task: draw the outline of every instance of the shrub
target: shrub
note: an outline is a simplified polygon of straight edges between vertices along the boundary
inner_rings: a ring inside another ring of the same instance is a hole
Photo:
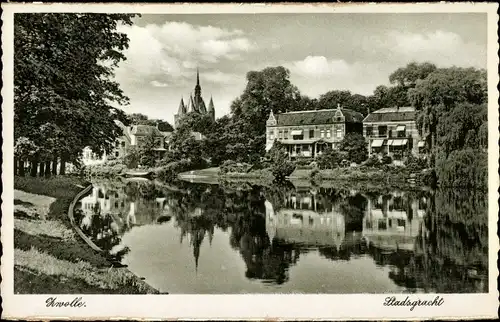
[[[341,160],[345,158],[346,157],[346,153],[342,153],[336,150],[332,150],[331,148],[326,148],[323,152],[317,159],[317,164],[320,169],[332,169],[338,167]]]
[[[182,172],[191,170],[192,168],[192,164],[190,160],[183,159],[179,161],[175,161],[171,162],[165,166],[159,168],[155,171],[158,178],[167,181],[174,181],[177,179],[177,175]]]
[[[247,163],[238,163],[232,160],[227,160],[223,162],[223,163],[220,167],[220,172],[221,174],[234,173],[245,173],[249,171],[252,167],[253,166]]]
[[[420,175],[419,181],[420,180],[422,184],[427,185],[425,186],[435,187],[437,182],[436,173],[434,169],[430,169],[430,170],[423,171]]]
[[[384,155],[381,159],[380,161],[382,163],[380,164],[387,165],[392,163],[392,158],[388,155]]]
[[[367,159],[363,164],[366,166],[371,167],[375,167],[380,165],[381,163],[377,155],[373,155]]]
[[[321,174],[319,169],[318,168],[314,168],[310,173],[310,180],[313,182],[318,182],[322,180]]]
[[[424,158],[420,157],[416,157],[411,154],[407,157],[405,164],[408,170],[413,171],[411,172],[416,172],[424,169],[427,168],[427,160]]]
[[[303,158],[298,158],[295,162],[296,165],[299,166],[307,166],[311,163],[312,159],[311,158],[307,158],[301,157]]]

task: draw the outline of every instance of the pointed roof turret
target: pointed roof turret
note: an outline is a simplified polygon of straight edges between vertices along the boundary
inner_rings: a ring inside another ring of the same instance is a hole
[[[186,111],[186,107],[184,103],[183,98],[181,98],[181,99],[178,110],[178,114],[181,115],[186,114],[187,110]]]
[[[212,96],[211,96],[208,108],[209,111],[213,111],[215,110]]]

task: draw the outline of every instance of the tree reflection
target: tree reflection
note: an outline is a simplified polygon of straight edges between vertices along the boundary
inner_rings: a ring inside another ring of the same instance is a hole
[[[240,255],[246,266],[245,273],[246,278],[274,284],[285,284],[290,278],[289,272],[304,253],[315,252],[328,261],[351,261],[361,257],[370,257],[377,265],[389,268],[388,278],[409,292],[487,292],[488,247],[486,195],[469,191],[394,191],[390,192],[362,191],[309,186],[296,188],[290,185],[266,187],[234,184],[215,185],[186,183],[181,182],[175,187],[164,187],[146,182],[129,182],[119,186],[98,186],[82,202],[82,210],[78,219],[85,232],[102,247],[119,255],[127,253],[127,248],[120,244],[121,235],[136,225],[170,223],[179,229],[181,243],[189,242],[196,270],[200,264],[201,246],[207,242],[211,245],[215,230],[228,231],[228,244]],[[91,203],[99,208],[84,206]]]

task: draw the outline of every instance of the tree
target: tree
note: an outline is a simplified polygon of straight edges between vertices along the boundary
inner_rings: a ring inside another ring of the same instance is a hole
[[[444,152],[446,156],[455,150],[459,150],[464,148],[483,149],[487,149],[487,136],[484,130],[487,126],[487,104],[482,104],[458,103],[457,106],[443,116],[437,126],[437,143],[440,147],[440,151]]]
[[[389,76],[389,81],[394,85],[400,86],[404,88],[414,88],[418,81],[427,78],[427,76],[436,70],[437,68],[433,63],[425,62],[420,64],[415,62],[410,62],[407,66],[399,68],[395,71]]]
[[[424,80],[418,82],[416,86],[409,91],[409,96],[413,106],[415,106],[419,112],[417,120],[417,125],[422,136],[427,139],[431,149],[435,148],[437,137],[438,125],[443,117],[460,103],[482,104],[487,102],[487,90],[486,71],[481,69],[452,67],[452,68],[437,69],[433,72]]]
[[[360,113],[366,116],[368,111],[369,103],[368,98],[362,95],[358,94],[353,94],[349,91],[343,90],[333,90],[321,95],[318,101],[317,105],[318,109],[330,109],[337,108],[338,104],[343,108],[352,110]]]
[[[273,145],[273,146],[269,152],[271,159],[271,170],[275,179],[275,180],[279,181],[283,180],[292,173],[295,169],[295,165],[288,160],[288,156],[286,151],[283,145],[277,140]]]
[[[144,141],[141,145],[139,149],[140,159],[140,164],[144,166],[152,167],[155,166],[156,161],[157,157],[157,153],[156,148],[158,148],[158,144],[156,140],[156,138],[152,132],[150,135],[146,136]]]
[[[122,123],[126,125],[130,124],[139,125],[144,125],[157,126],[160,131],[169,132],[173,132],[174,130],[172,126],[169,122],[159,119],[149,119],[146,115],[139,113],[133,113],[129,115],[127,115],[127,121]]]
[[[362,134],[356,133],[348,133],[340,143],[339,146],[339,150],[347,152],[347,156],[349,161],[354,162],[359,164],[360,163],[367,159],[368,155],[367,144]]]
[[[119,14],[101,14],[87,13],[83,14],[63,13],[21,13],[14,16],[14,115],[15,139],[25,137],[31,140],[45,152],[46,161],[58,162],[56,157],[60,157],[60,172],[64,173],[66,161],[77,162],[85,146],[89,146],[98,154],[111,151],[120,130],[114,123],[116,109],[114,104],[123,105],[128,104],[128,99],[113,79],[114,69],[125,57],[122,52],[128,47],[127,35],[116,31],[118,24],[131,25],[133,15]],[[37,165],[43,155],[35,154],[31,156],[32,170]]]
[[[231,137],[227,147],[231,154],[235,154],[241,161],[250,162],[257,160],[264,155],[264,149],[266,126],[266,122],[272,109],[273,113],[279,113],[298,110],[300,98],[300,94],[298,90],[290,81],[290,72],[285,68],[280,66],[278,67],[269,67],[259,71],[252,71],[247,74],[247,84],[245,89],[241,96],[231,103],[232,120],[228,124]]]

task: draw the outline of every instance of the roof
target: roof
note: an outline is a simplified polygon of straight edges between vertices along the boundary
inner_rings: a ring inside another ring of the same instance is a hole
[[[417,113],[413,107],[393,107],[391,108],[383,108],[373,112],[368,115],[362,122],[386,122],[409,121],[415,121]]]
[[[152,135],[160,137],[163,137],[163,135],[159,130],[157,127],[149,125],[133,125],[132,127],[131,134],[138,136],[147,136]]]
[[[324,110],[320,110],[300,111],[277,114],[275,116],[278,126],[313,125],[328,124],[333,123],[333,120],[338,109],[326,109]],[[345,122],[350,123],[360,123],[364,120],[362,114],[349,109],[340,109],[345,118]]]

